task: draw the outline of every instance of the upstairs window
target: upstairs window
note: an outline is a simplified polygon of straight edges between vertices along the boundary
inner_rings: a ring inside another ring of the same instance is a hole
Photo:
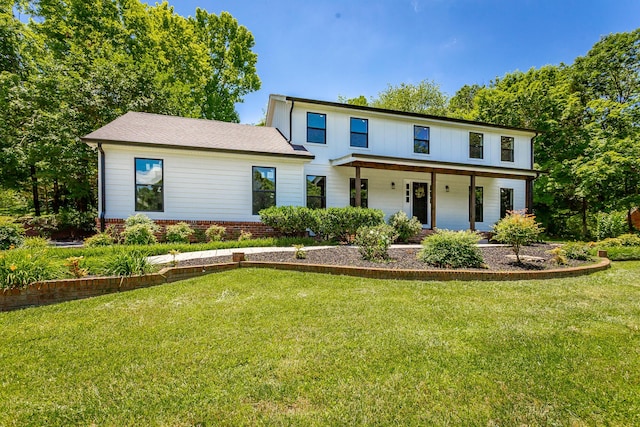
[[[361,195],[361,208],[368,208],[368,179],[360,179]],[[355,199],[355,178],[350,178],[350,206],[354,207],[356,206]]]
[[[507,214],[508,211],[513,211],[513,196],[514,190],[510,188],[500,188],[500,218],[504,218]]]
[[[273,167],[258,167],[254,166],[252,169],[252,196],[252,215],[258,215],[261,210],[276,205],[276,169]]]
[[[316,209],[319,208],[326,208],[326,176],[307,175],[307,207]]]
[[[350,146],[355,147],[368,148],[368,119],[352,118],[350,120]]]
[[[308,112],[307,115],[307,142],[315,143],[326,144],[326,115],[324,114]]]
[[[163,212],[163,160],[159,159],[153,159],[135,158],[135,211],[148,212]]]
[[[469,132],[469,157],[472,158],[483,159],[483,133]]]
[[[510,162],[514,161],[514,137],[501,136],[501,161]]]
[[[429,149],[430,131],[429,127],[420,126],[414,125],[414,152],[416,153],[429,154]]]

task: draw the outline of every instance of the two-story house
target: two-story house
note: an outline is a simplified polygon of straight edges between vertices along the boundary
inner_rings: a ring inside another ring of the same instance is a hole
[[[259,210],[274,205],[292,205],[319,208],[350,205],[382,209],[387,216],[399,211],[418,217],[425,228],[470,229],[486,231],[509,210],[531,208],[533,179],[538,175],[533,168],[533,141],[536,131],[456,119],[277,95],[270,95],[265,127],[142,113],[128,113],[83,138],[85,142],[97,148],[99,153],[99,207],[101,228],[140,212],[160,222],[189,221],[201,229],[214,222],[262,235],[267,229],[259,223]]]

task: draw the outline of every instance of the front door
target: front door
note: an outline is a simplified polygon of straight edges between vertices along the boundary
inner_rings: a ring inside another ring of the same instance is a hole
[[[428,188],[428,184],[423,182],[413,182],[412,187],[412,210],[413,216],[417,217],[419,221],[423,224],[428,224],[428,203],[429,197]]]

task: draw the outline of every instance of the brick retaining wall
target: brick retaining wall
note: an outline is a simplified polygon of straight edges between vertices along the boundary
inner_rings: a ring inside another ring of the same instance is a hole
[[[380,279],[429,280],[445,281],[452,280],[535,280],[578,276],[604,270],[610,267],[610,261],[606,258],[597,263],[584,266],[550,270],[497,272],[491,271],[449,270],[394,270],[379,268],[319,265],[296,263],[282,263],[243,261],[208,265],[165,268],[157,273],[140,276],[124,277],[103,277],[44,281],[31,284],[25,288],[0,290],[0,311],[9,311],[22,308],[51,304],[164,284],[218,272],[240,268],[268,268],[350,276]]]

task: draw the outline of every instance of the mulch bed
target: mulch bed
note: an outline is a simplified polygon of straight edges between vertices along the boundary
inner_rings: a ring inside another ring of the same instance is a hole
[[[349,266],[396,269],[415,269],[420,270],[437,268],[425,264],[416,258],[419,248],[395,248],[389,250],[389,260],[382,262],[371,262],[363,260],[356,247],[348,246],[338,246],[327,249],[306,250],[306,259],[294,259],[294,252],[271,252],[246,255],[246,261],[261,261]],[[510,247],[494,246],[480,248],[487,268],[482,270],[503,271],[544,270],[583,265],[589,262],[569,260],[569,265],[558,265],[552,261],[553,256],[547,252],[558,245],[544,244],[536,244],[521,248],[521,255],[543,258],[545,261],[534,261],[518,264],[507,256],[514,255]],[[231,256],[204,258],[194,260],[180,261],[180,266],[211,264],[223,262],[231,262]],[[237,252],[243,252],[240,248]]]

